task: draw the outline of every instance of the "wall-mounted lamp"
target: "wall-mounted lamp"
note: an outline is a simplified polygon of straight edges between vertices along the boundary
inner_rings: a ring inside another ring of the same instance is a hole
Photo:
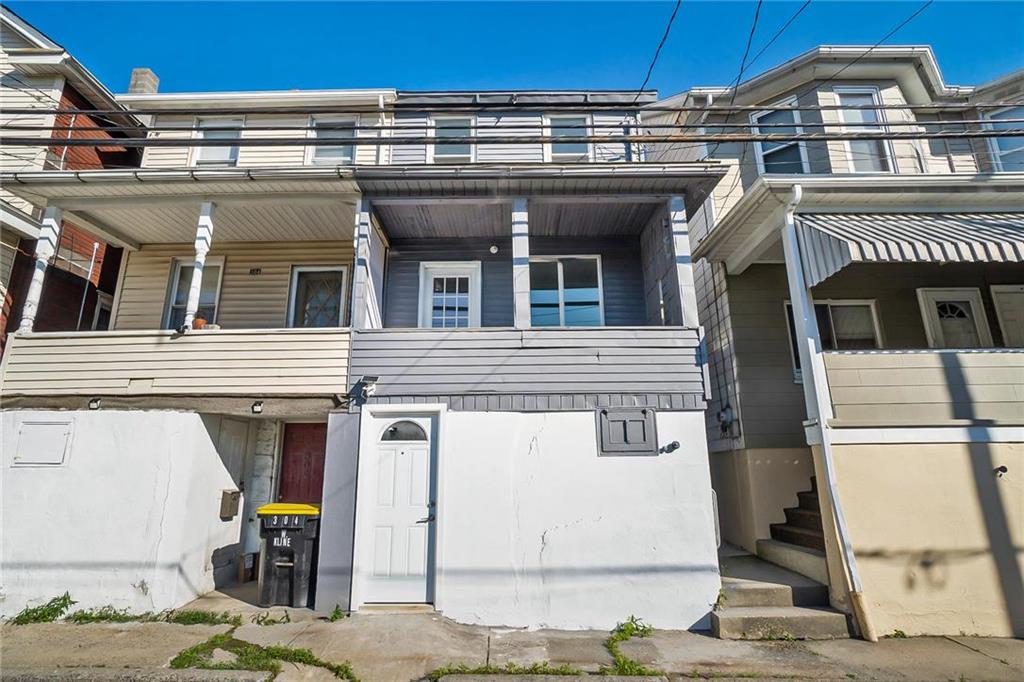
[[[673,441],[659,449],[659,453],[664,454],[668,454],[674,452],[680,448],[680,443],[677,441]]]
[[[101,398],[91,398],[88,403],[88,408],[91,410],[99,410],[101,403]]]
[[[359,384],[361,388],[361,396],[364,400],[375,394],[377,383],[380,377],[379,376],[365,375],[359,378]]]
[[[994,473],[995,473],[997,478],[1001,478],[1004,474],[1008,473],[1008,468],[1004,465],[1000,465],[994,469]]]
[[[263,410],[263,401],[257,400],[252,403],[251,408],[251,412],[254,414],[262,414]]]
[[[492,244],[489,248],[489,252],[493,255],[498,253],[499,249],[497,245]]]

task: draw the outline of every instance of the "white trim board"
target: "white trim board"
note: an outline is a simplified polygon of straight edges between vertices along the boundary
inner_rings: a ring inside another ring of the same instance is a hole
[[[869,428],[851,427],[847,428],[835,427],[830,428],[830,441],[834,445],[875,444],[909,444],[997,442],[1002,443],[1024,443],[1024,426],[935,426],[933,427],[893,427]]]

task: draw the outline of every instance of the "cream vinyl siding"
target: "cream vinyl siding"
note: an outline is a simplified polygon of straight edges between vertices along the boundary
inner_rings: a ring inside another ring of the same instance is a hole
[[[10,337],[3,370],[3,395],[226,395],[230,394],[289,395],[329,394],[347,391],[347,371],[350,335],[347,329],[290,329],[267,331],[196,331],[182,336],[170,331],[46,333]]]
[[[189,162],[189,149],[186,145],[181,147],[148,147],[144,149],[141,165],[148,168],[178,168],[187,167]],[[190,128],[194,125],[195,119],[191,116],[161,116],[154,119],[151,125],[168,127],[172,126],[182,128],[179,130],[150,132],[149,138],[172,139],[190,139],[192,135]]]
[[[306,154],[306,146],[240,146],[237,165],[241,167],[265,167],[300,166],[305,164]],[[275,126],[304,127],[310,124],[309,116],[246,116],[245,126]],[[306,131],[298,130],[253,130],[245,129],[240,136],[245,140],[306,136]]]
[[[1019,424],[1024,421],[1024,352],[1012,350],[996,351],[907,351],[825,352],[824,357],[836,420],[874,424],[906,423],[921,426],[940,424],[954,420],[993,420]]]
[[[214,243],[208,258],[224,258],[224,267],[216,321],[223,329],[271,329],[285,327],[286,321],[291,272],[293,265],[351,266],[353,254],[351,241],[239,242]],[[190,244],[149,244],[134,252],[127,252],[123,278],[119,286],[120,298],[112,328],[118,330],[154,330],[161,329],[174,258],[191,259],[194,253]],[[259,274],[249,274],[253,269],[259,269]],[[345,284],[351,280],[350,271]]]

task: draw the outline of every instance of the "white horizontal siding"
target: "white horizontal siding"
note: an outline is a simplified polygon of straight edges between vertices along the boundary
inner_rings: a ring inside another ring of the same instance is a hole
[[[181,147],[145,147],[141,167],[164,168],[178,168],[187,167],[189,163],[189,149],[186,145]],[[148,133],[150,138],[165,139],[190,139],[192,135],[190,128],[196,123],[193,116],[162,116],[154,119],[152,124],[154,127],[171,126],[183,128],[181,130],[163,131],[156,131]]]

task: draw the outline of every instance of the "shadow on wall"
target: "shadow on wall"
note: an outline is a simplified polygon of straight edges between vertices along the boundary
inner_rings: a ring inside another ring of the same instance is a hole
[[[986,437],[979,442],[969,442],[970,461],[975,488],[989,542],[988,549],[995,565],[1011,631],[1015,637],[1024,637],[1024,580],[1008,521],[1008,517],[999,488],[999,477],[995,469],[1001,464],[994,461],[990,444],[990,439]],[[958,353],[939,353],[942,362],[947,386],[952,387],[967,386],[968,384]],[[969,419],[987,432],[986,424],[991,427],[991,422],[977,419],[974,408],[974,402],[969,397],[966,401],[954,403],[953,419]]]

